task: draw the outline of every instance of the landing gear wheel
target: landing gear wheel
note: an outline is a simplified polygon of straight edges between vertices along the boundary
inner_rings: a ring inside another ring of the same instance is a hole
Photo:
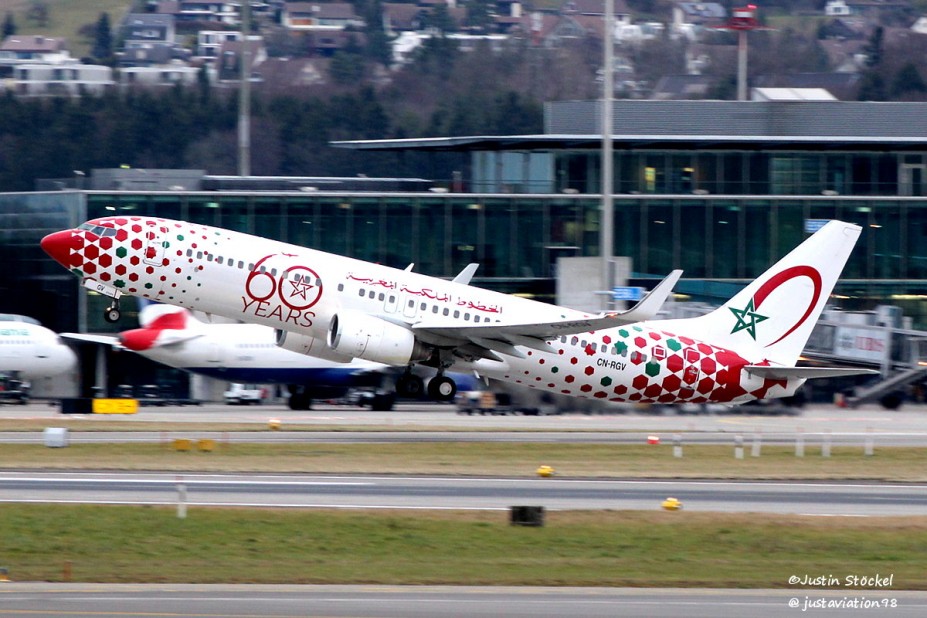
[[[419,377],[410,373],[406,373],[399,377],[396,384],[396,392],[400,397],[409,398],[419,398],[422,394],[424,390],[424,381]]]
[[[117,305],[113,305],[104,310],[104,318],[106,322],[113,323],[120,321],[121,314],[120,310]]]
[[[438,401],[449,401],[453,399],[457,392],[456,383],[451,379],[442,375],[437,375],[428,383],[428,393],[431,398]]]
[[[288,406],[291,410],[302,411],[311,409],[312,399],[308,394],[301,392],[291,392],[288,402]]]

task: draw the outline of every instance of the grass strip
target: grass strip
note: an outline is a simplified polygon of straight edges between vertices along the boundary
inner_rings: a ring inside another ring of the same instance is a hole
[[[157,507],[56,505],[3,505],[0,520],[0,563],[15,581],[244,583],[365,583],[394,584],[735,587],[747,588],[797,588],[788,578],[830,576],[844,581],[849,575],[891,577],[891,589],[927,589],[923,557],[927,551],[927,518],[817,518],[800,516],[650,511],[548,512],[543,528],[510,526],[507,512],[310,511],[191,508],[186,519],[178,519],[173,509]]]
[[[865,456],[863,446],[833,446],[830,457],[822,457],[820,446],[806,445],[804,457],[796,457],[794,447],[764,446],[759,457],[735,459],[733,446],[705,445],[685,446],[683,458],[676,458],[670,445],[628,445],[545,443],[460,442],[351,443],[314,443],[308,435],[305,442],[281,443],[218,443],[213,452],[177,452],[170,441],[156,443],[73,444],[66,448],[48,448],[40,444],[0,444],[0,460],[4,469],[82,469],[339,474],[409,474],[497,476],[532,476],[540,465],[552,466],[558,475],[568,477],[765,479],[769,480],[800,479],[812,480],[839,479],[920,482],[927,480],[927,447],[876,447],[873,456]]]

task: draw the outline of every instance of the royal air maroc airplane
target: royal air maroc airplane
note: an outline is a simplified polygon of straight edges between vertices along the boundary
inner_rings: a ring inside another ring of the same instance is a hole
[[[312,400],[342,397],[352,388],[373,388],[366,400],[375,410],[391,410],[396,396],[389,382],[397,370],[386,365],[359,359],[346,363],[312,357],[283,349],[276,345],[274,329],[256,324],[228,323],[207,323],[198,319],[187,309],[169,305],[151,303],[143,306],[139,314],[140,328],[123,331],[116,336],[72,333],[61,333],[63,338],[96,343],[134,352],[151,360],[185,371],[231,382],[287,385],[289,389],[288,407],[295,410],[310,410]],[[458,379],[474,382],[472,378],[461,374]]]
[[[475,266],[470,266],[450,281],[384,266],[205,225],[159,218],[114,216],[101,218],[46,236],[40,244],[51,257],[82,279],[85,286],[114,299],[106,318],[117,320],[121,295],[136,296],[275,328],[277,345],[289,350],[342,362],[358,358],[400,367],[427,366],[437,370],[427,389],[436,400],[453,398],[457,385],[444,373],[452,368],[562,394],[620,402],[737,402],[791,396],[808,378],[842,376],[866,372],[858,369],[796,367],[796,362],[861,232],[860,226],[832,220],[717,310],[698,318],[652,321],[682,271],[675,271],[628,311],[592,314],[469,286]],[[423,380],[407,370],[396,384],[400,396],[422,390]]]
[[[35,319],[17,314],[0,314],[0,374],[8,374],[22,380],[31,381],[57,376],[77,368],[77,357],[73,350],[64,343],[54,331],[44,327]]]

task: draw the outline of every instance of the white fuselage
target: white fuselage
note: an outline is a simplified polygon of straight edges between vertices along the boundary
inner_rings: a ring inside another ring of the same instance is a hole
[[[315,338],[304,352],[324,357],[332,354],[326,341],[333,316],[349,314],[372,316],[402,326],[429,324],[490,325],[523,324],[590,318],[586,313],[262,238],[193,223],[137,217],[110,217],[92,221],[71,233],[73,248],[67,256],[55,256],[67,267],[82,274],[88,288],[96,286],[105,293],[120,292]],[[732,351],[698,340],[697,333],[685,333],[686,321],[640,323],[549,340],[541,350],[518,346],[513,354],[497,354],[501,361],[468,359],[455,365],[454,369],[476,368],[482,375],[563,394],[617,401],[648,402],[737,402],[791,394],[804,380],[773,380],[758,378],[741,369],[763,358],[746,359]],[[442,346],[440,337],[425,341],[430,346]]]
[[[21,380],[37,380],[56,376],[75,369],[77,365],[76,355],[66,344],[62,343],[56,333],[46,328],[27,321],[3,320],[0,324],[0,373],[17,375]]]

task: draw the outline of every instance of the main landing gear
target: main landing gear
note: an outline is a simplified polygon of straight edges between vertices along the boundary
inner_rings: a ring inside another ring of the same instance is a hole
[[[457,387],[455,381],[440,373],[429,381],[427,388],[428,397],[437,401],[451,401],[457,393]],[[396,391],[399,396],[405,398],[419,398],[426,389],[422,378],[407,371],[397,379]]]
[[[118,322],[121,316],[121,313],[118,299],[113,299],[109,307],[106,308],[104,312],[104,318],[106,322],[113,323]]]

